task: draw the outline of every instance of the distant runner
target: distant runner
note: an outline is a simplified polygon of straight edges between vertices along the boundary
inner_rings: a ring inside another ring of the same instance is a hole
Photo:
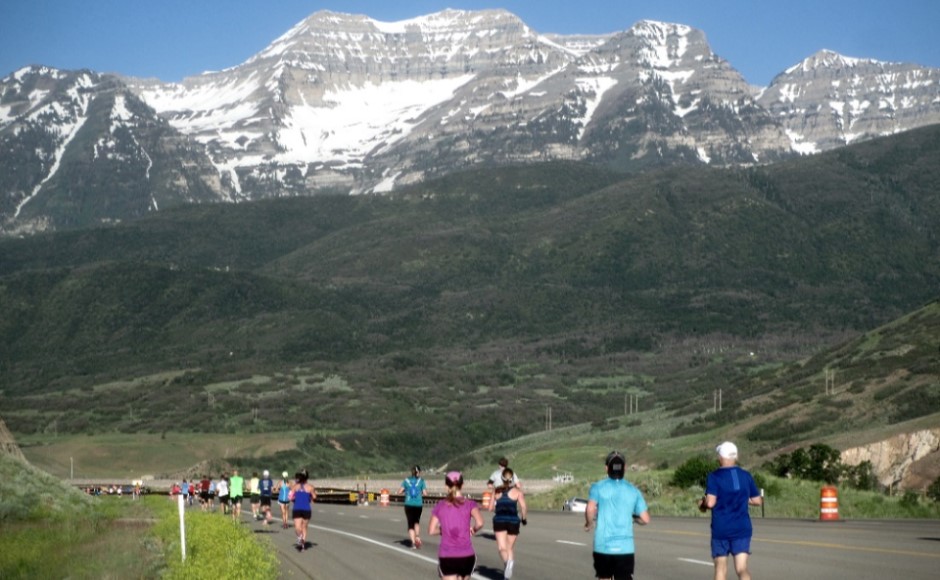
[[[252,515],[252,519],[257,520],[261,520],[260,511],[260,489],[259,487],[260,479],[257,472],[253,472],[249,485],[250,499],[250,504]]]
[[[223,515],[227,515],[229,512],[230,499],[229,484],[229,479],[227,474],[223,473],[217,485],[216,489]]]
[[[261,517],[267,526],[271,525],[272,518],[271,509],[271,505],[274,483],[268,470],[264,470],[262,479],[259,482],[259,488]]]
[[[232,504],[232,511],[233,519],[238,520],[240,517],[242,500],[244,495],[244,478],[240,476],[237,468],[229,479],[229,488],[230,500]]]
[[[284,471],[282,474],[282,480],[277,487],[278,493],[278,502],[281,510],[282,526],[283,529],[288,529],[290,526],[288,522],[289,512],[289,508],[291,501],[290,495],[291,491],[291,485],[288,479],[288,472]]]
[[[293,511],[293,515],[295,530],[297,534],[297,547],[299,551],[305,550],[307,546],[307,532],[312,513],[312,504],[316,497],[316,492],[314,486],[308,483],[308,474],[305,469],[295,474],[295,482],[292,487],[293,500],[294,504]]]
[[[494,498],[489,510],[494,511],[493,528],[499,553],[504,565],[504,578],[508,579],[512,577],[515,563],[514,552],[514,546],[520,531],[520,524],[524,526],[527,522],[527,509],[523,492],[513,484],[514,476],[513,470],[507,467],[502,473],[500,486],[496,488]]]
[[[427,494],[426,483],[420,476],[421,470],[420,466],[415,465],[411,471],[411,475],[402,482],[397,494],[404,494],[404,509],[406,517],[407,527],[412,549],[420,549],[422,545],[420,534],[420,521],[423,509],[423,498]]]

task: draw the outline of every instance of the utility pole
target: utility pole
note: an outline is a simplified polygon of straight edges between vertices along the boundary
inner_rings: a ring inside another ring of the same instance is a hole
[[[713,408],[715,413],[721,412],[722,408],[722,389],[717,389],[713,391]]]

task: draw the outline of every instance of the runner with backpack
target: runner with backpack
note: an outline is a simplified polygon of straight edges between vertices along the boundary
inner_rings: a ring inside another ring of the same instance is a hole
[[[420,466],[414,465],[411,471],[411,475],[402,482],[397,494],[404,494],[404,507],[409,537],[412,549],[420,549],[422,545],[420,534],[420,520],[423,508],[423,499],[427,492],[426,482],[420,476],[421,470]]]

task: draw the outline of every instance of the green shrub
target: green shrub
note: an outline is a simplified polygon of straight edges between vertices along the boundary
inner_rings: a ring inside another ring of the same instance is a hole
[[[940,502],[940,476],[928,486],[926,493],[928,497],[936,502]]]
[[[778,497],[781,493],[781,485],[776,479],[772,479],[771,477],[759,472],[756,472],[752,474],[758,488],[763,490],[765,497],[773,498]]]
[[[178,512],[174,504],[161,499],[155,502],[160,521],[153,530],[162,545],[167,564],[164,577],[170,579],[198,579],[215,580],[219,578],[244,579],[273,579],[278,577],[278,563],[274,549],[269,542],[256,537],[249,528],[239,525],[230,518],[214,513],[186,511],[186,561],[181,560]]]
[[[716,469],[717,465],[713,458],[701,456],[695,456],[687,460],[676,469],[670,482],[670,485],[684,489],[697,485],[704,488],[708,474]]]

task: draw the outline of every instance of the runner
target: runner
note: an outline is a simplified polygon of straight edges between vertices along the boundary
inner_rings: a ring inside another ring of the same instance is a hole
[[[466,580],[472,575],[476,561],[472,538],[483,526],[483,520],[477,502],[464,497],[461,490],[464,483],[462,475],[459,471],[451,471],[444,477],[448,492],[447,497],[436,504],[432,512],[428,531],[429,535],[442,535],[438,553],[439,559],[439,576],[445,580]],[[472,524],[467,526],[472,518]]]
[[[421,468],[416,465],[411,469],[411,476],[403,481],[397,493],[405,495],[404,506],[407,524],[407,528],[412,549],[420,549],[422,545],[420,534],[420,520],[423,509],[423,497],[427,494],[426,483],[420,476]]]
[[[520,531],[520,525],[527,525],[527,509],[523,492],[513,483],[514,479],[513,470],[507,467],[501,475],[501,485],[497,487],[490,510],[495,512],[493,519],[493,527],[500,556],[504,564],[504,578],[508,579],[512,577],[514,565],[514,546]]]
[[[233,519],[238,520],[240,517],[242,500],[244,495],[244,478],[240,476],[238,470],[234,469],[232,475],[229,479],[229,488],[230,500],[232,504],[232,511]]]
[[[306,549],[307,543],[307,531],[312,512],[312,504],[316,497],[316,492],[314,487],[308,483],[308,474],[306,470],[295,473],[295,482],[291,489],[294,504],[293,511],[294,526],[297,534],[297,545],[298,551],[302,551]]]
[[[597,579],[632,580],[635,567],[635,549],[633,524],[646,525],[651,523],[647,505],[640,491],[625,479],[625,457],[617,451],[612,451],[605,460],[608,477],[591,485],[588,504],[585,513],[585,532],[594,529],[593,558],[595,572]]]
[[[205,474],[199,484],[199,491],[200,503],[202,511],[208,511],[209,507],[209,491],[211,483],[211,478]]]
[[[272,521],[271,506],[272,495],[274,484],[273,479],[272,481],[268,470],[263,470],[263,477],[259,483],[261,517],[264,521],[266,526],[270,526]]]
[[[250,503],[253,520],[261,520],[260,509],[260,487],[259,489],[260,480],[257,472],[253,472],[249,485],[250,495]]]
[[[227,515],[229,512],[230,499],[229,486],[229,479],[227,474],[223,473],[217,486],[217,495],[218,495],[223,515]]]
[[[217,485],[215,481],[210,478],[210,483],[208,493],[208,499],[209,511],[214,512],[215,508],[215,500],[217,493]]]
[[[290,500],[291,485],[288,479],[288,472],[284,471],[282,474],[282,480],[278,486],[278,502],[280,506],[282,522],[282,528],[287,530],[290,526],[288,520]]]

